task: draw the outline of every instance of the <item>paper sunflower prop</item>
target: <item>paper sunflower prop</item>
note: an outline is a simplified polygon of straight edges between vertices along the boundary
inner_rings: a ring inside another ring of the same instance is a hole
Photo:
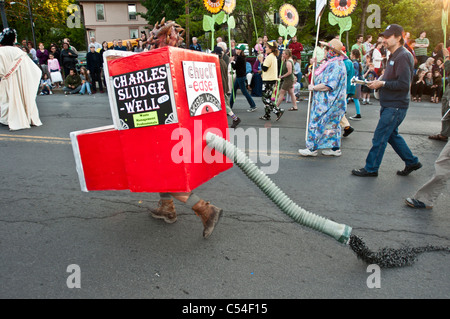
[[[234,10],[236,6],[236,0],[224,0],[224,4],[222,9],[228,14],[231,14]]]
[[[215,14],[219,12],[222,8],[224,4],[224,0],[203,0],[205,6],[207,10],[211,13]]]
[[[299,16],[297,11],[295,7],[289,4],[285,4],[280,7],[279,12],[280,17],[284,24],[288,25],[286,26],[291,26],[296,27],[299,21]]]
[[[331,11],[335,16],[340,17],[346,17],[350,15],[355,9],[357,5],[357,0],[329,0],[329,6]]]

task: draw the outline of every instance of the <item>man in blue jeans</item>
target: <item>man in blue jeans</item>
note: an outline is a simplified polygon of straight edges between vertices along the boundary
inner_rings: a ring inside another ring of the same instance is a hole
[[[408,110],[410,97],[409,92],[414,70],[414,61],[410,52],[403,47],[404,41],[402,36],[403,28],[399,25],[393,24],[388,26],[384,32],[379,35],[384,37],[383,45],[391,52],[383,77],[368,84],[369,89],[379,89],[381,110],[380,111],[380,118],[372,140],[372,147],[366,159],[366,164],[364,168],[352,170],[353,175],[364,177],[373,177],[378,176],[378,171],[388,142],[394,150],[406,164],[405,169],[397,171],[397,175],[406,176],[413,171],[423,167],[417,157],[413,155],[411,151],[403,138],[398,132],[398,128],[404,119]]]

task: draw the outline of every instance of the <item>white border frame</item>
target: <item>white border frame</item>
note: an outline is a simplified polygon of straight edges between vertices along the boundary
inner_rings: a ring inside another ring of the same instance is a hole
[[[107,57],[112,56],[124,57],[128,57],[139,53],[125,51],[113,50],[108,50],[103,53],[103,57],[104,65],[103,64],[105,80],[107,85],[108,95],[115,130],[124,130],[120,122],[120,120],[113,82],[109,72],[107,61]],[[179,123],[174,91],[172,73],[171,68],[169,63],[166,63],[165,66],[168,73],[168,79],[169,93],[171,101],[172,111],[174,120],[173,124]],[[160,123],[161,126],[165,124]]]
[[[109,130],[114,129],[113,125],[95,128],[83,130],[71,132],[70,137],[76,165],[76,170],[78,174],[81,190],[84,192],[90,192],[87,188],[86,183],[83,166],[81,158],[81,155],[78,142],[78,136],[84,134]]]
[[[115,96],[115,92],[111,77],[110,77],[108,68],[107,57],[112,56],[126,57],[137,54],[133,52],[114,50],[108,50],[103,53],[103,57],[104,65],[103,65],[106,84],[107,84],[108,96],[110,104],[111,112],[115,129],[120,130],[124,129],[120,124],[120,120],[118,112],[118,108]]]

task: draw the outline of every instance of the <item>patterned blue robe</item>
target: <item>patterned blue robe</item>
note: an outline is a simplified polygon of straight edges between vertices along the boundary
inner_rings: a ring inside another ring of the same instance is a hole
[[[346,111],[347,105],[347,77],[345,65],[341,58],[334,58],[319,75],[315,77],[315,85],[322,83],[331,88],[331,91],[314,91],[313,99],[311,109],[309,126],[306,147],[311,150],[334,148],[340,148],[341,136],[341,132],[340,121]]]

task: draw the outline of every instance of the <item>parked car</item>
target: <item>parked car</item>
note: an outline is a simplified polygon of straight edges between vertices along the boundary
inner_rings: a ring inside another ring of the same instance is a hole
[[[78,58],[77,56],[78,63],[77,61],[76,68],[77,72],[79,72],[81,67],[86,67],[87,62],[86,60],[86,56],[87,52],[85,51],[78,51]]]
[[[127,39],[123,40],[120,41],[122,41],[122,45],[126,47],[127,41],[131,41],[130,42],[133,48],[137,46],[138,44],[139,39]],[[108,48],[111,49],[113,48],[113,42],[111,41],[109,42],[108,43]]]

